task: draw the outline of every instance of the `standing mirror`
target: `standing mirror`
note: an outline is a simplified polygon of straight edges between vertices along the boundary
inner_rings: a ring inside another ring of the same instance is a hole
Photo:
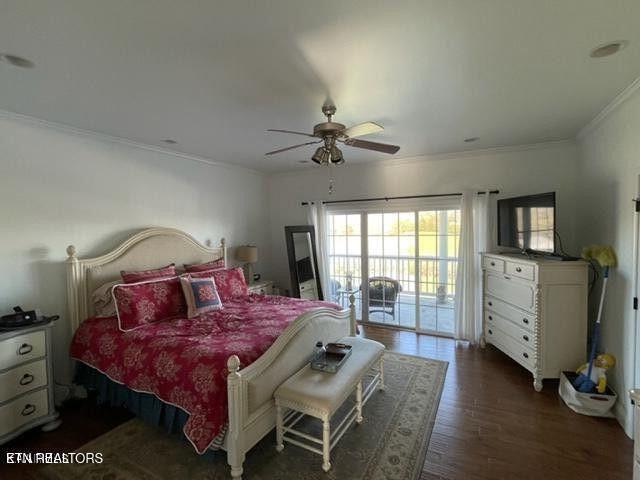
[[[323,295],[318,270],[314,227],[310,225],[304,225],[300,226],[285,226],[285,232],[291,281],[292,293],[292,297],[314,300],[323,300]]]

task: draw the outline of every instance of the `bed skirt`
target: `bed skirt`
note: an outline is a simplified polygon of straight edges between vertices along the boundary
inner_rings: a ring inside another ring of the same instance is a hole
[[[152,394],[136,392],[111,380],[105,375],[90,367],[78,361],[75,379],[75,383],[84,387],[90,392],[96,392],[98,404],[125,408],[147,423],[164,429],[169,433],[182,433],[184,426],[190,416],[181,409],[163,402]]]

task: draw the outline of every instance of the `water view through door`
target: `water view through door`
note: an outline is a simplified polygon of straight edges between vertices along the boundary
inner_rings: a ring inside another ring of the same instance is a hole
[[[385,324],[448,335],[453,334],[455,285],[460,227],[460,212],[458,208],[441,208],[430,210],[415,209],[408,211],[333,212],[328,215],[328,247],[331,299],[346,307],[351,293],[355,295],[359,320],[370,323]]]

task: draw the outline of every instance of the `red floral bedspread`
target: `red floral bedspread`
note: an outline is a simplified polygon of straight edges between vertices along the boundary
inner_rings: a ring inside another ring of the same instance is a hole
[[[252,363],[270,347],[287,326],[303,313],[318,307],[339,308],[333,303],[273,296],[251,295],[225,303],[223,310],[206,313],[195,319],[178,319],[149,324],[129,332],[119,331],[116,318],[91,318],[84,321],[75,333],[71,345],[71,356],[104,373],[111,379],[136,391],[153,394],[165,402],[178,406],[190,415],[183,431],[198,453],[203,453],[227,426],[227,373],[226,363],[229,356],[235,354],[239,356],[243,368]]]

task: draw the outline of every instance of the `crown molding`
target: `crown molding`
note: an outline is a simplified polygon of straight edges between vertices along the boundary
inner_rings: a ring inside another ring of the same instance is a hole
[[[514,153],[533,150],[541,150],[561,147],[564,146],[575,146],[575,140],[571,138],[528,144],[505,146],[501,146],[479,149],[429,155],[420,155],[408,157],[384,159],[380,159],[368,162],[349,163],[348,161],[343,165],[335,168],[341,169],[348,168],[355,168],[367,166],[388,167],[416,164],[433,161],[464,159],[485,156],[508,153]],[[294,175],[311,171],[308,167],[301,167],[294,170],[277,171],[270,174],[272,176],[279,176]],[[311,169],[318,169],[324,167],[314,164]]]
[[[68,134],[91,138],[104,142],[117,144],[161,154],[167,155],[178,158],[211,166],[227,168],[249,172],[263,176],[265,173],[260,171],[239,165],[216,161],[206,157],[178,152],[173,150],[120,137],[97,132],[92,130],[82,129],[65,124],[42,119],[35,117],[14,112],[0,109],[0,118],[4,118],[17,121],[28,124],[46,128]]]
[[[640,77],[638,77],[620,93],[608,104],[586,125],[580,130],[576,136],[577,139],[580,140],[590,133],[597,129],[600,124],[631,97],[633,96],[640,87]]]

